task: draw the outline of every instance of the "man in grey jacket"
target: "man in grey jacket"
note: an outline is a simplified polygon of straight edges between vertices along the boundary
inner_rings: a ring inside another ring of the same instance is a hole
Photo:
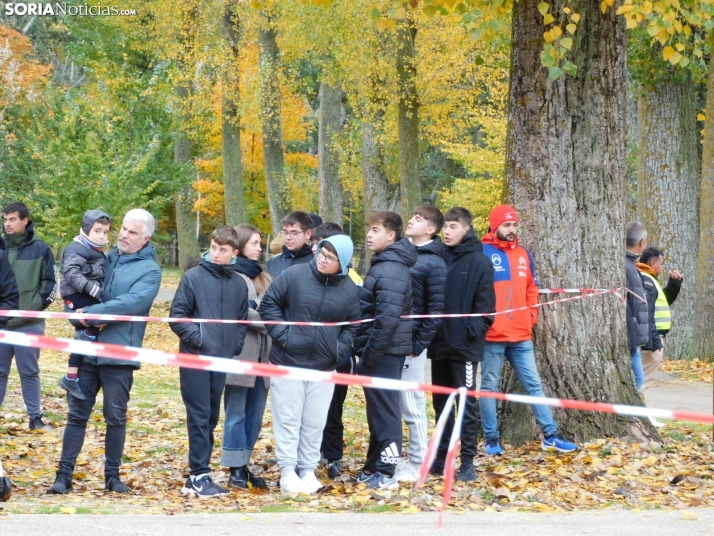
[[[650,339],[648,306],[645,296],[645,292],[641,275],[635,264],[636,261],[647,246],[647,230],[641,222],[634,221],[627,224],[626,229],[626,281],[628,290],[626,300],[626,312],[628,343],[630,356],[637,389],[640,390],[644,381],[644,375],[641,357],[640,345],[646,344]]]
[[[73,471],[84,441],[86,426],[100,388],[103,392],[103,413],[106,424],[105,449],[105,485],[107,490],[127,494],[131,489],[119,479],[119,474],[126,434],[126,412],[133,380],[134,370],[139,368],[139,362],[123,361],[85,355],[78,373],[86,396],[85,400],[68,397],[68,418],[64,433],[61,457],[55,483],[49,489],[49,493],[63,494],[71,491]],[[141,316],[147,316],[152,303],[158,293],[161,279],[161,269],[155,261],[155,250],[150,242],[156,223],[152,215],[143,209],[132,209],[125,215],[119,235],[118,243],[108,256],[105,280],[105,289],[114,299],[85,308],[83,312],[94,314],[107,314]],[[145,322],[112,322],[106,324],[99,333],[96,342],[141,347],[146,326]],[[97,321],[87,321],[86,325],[99,325]]]

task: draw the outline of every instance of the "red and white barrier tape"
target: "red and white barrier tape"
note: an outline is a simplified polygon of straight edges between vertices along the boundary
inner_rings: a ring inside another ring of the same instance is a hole
[[[354,321],[336,322],[279,321],[261,321],[213,319],[179,318],[124,315],[96,314],[15,310],[0,310],[0,317],[52,319],[89,320],[103,322],[117,322],[121,321],[138,322],[181,323],[203,323],[226,324],[314,326],[341,326],[373,322],[375,319],[363,319]],[[615,294],[622,299],[617,289],[594,289],[594,292],[549,301],[528,306],[490,313],[441,314],[433,315],[405,315],[400,318],[406,319],[480,317],[504,314],[561,303],[569,302],[609,293]]]
[[[170,352],[77,340],[35,335],[20,332],[0,331],[0,343],[60,351],[119,360],[141,362],[255,376],[288,378],[297,380],[323,382],[400,391],[423,391],[449,395],[457,390],[449,387],[376,377],[361,376],[268,364],[248,362],[231,359]],[[600,412],[641,417],[651,417],[714,424],[714,414],[706,414],[595,402],[492,392],[468,391],[468,395],[527,404],[537,404],[568,409]]]

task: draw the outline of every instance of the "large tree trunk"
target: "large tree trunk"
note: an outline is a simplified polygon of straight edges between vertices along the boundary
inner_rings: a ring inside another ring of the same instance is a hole
[[[714,51],[710,56],[710,62],[706,104],[707,116],[703,143],[700,208],[700,225],[696,316],[691,357],[711,361],[714,357],[714,295],[711,290],[714,286],[714,249],[712,245],[714,241],[714,196]],[[714,48],[714,36],[711,41]]]
[[[262,128],[264,163],[272,229],[276,236],[282,227],[282,220],[289,212],[287,197],[287,188],[284,182],[284,167],[283,138],[281,112],[281,100],[279,78],[279,51],[277,41],[277,23],[274,13],[266,10],[262,12],[262,18],[266,21],[259,31],[259,67]]]
[[[323,220],[343,225],[343,190],[339,173],[339,155],[335,146],[336,142],[335,138],[341,129],[342,90],[323,82],[320,87],[320,109],[318,143],[319,169],[319,212]]]
[[[668,268],[681,270],[686,285],[672,308],[673,328],[667,338],[669,356],[676,359],[687,357],[690,352],[695,319],[697,270],[699,243],[699,203],[701,168],[698,150],[699,138],[696,122],[696,96],[692,78],[681,72],[681,78],[674,78],[645,89],[638,103],[640,132],[638,185],[638,218],[647,226],[650,245],[656,247],[664,252]]]
[[[194,195],[190,179],[175,195],[176,223],[179,260],[179,267],[184,271],[195,265],[199,258],[199,249],[195,225]],[[175,162],[183,164],[191,164],[193,160],[193,143],[185,133],[181,130],[177,136],[174,151]],[[186,85],[180,84],[176,88],[176,95],[184,106],[182,113],[182,121],[186,123],[189,114],[186,110],[189,91]]]
[[[619,287],[625,284],[625,206],[627,81],[624,19],[615,15],[616,6],[602,16],[598,2],[579,2],[576,10],[582,17],[574,38],[572,60],[577,66],[577,76],[551,81],[539,58],[543,45],[543,18],[538,11],[539,0],[522,0],[514,3],[509,122],[506,171],[507,197],[521,214],[521,243],[531,248],[542,287]],[[534,340],[539,370],[547,396],[638,405],[643,402],[636,390],[626,340],[625,305],[609,294],[559,306],[542,308]],[[627,419],[609,414],[554,409],[554,415],[564,436],[580,441],[598,437],[621,436],[640,428],[650,435],[656,432],[648,425],[627,426]],[[528,406],[513,404],[503,408],[500,421],[504,439],[512,443],[521,443],[535,438],[535,423]],[[509,366],[501,385],[514,392],[518,381]],[[568,4],[566,0],[550,2],[550,10],[557,15]]]
[[[242,174],[243,173],[240,140],[240,119],[238,106],[240,95],[239,84],[240,80],[239,47],[240,38],[239,21],[236,11],[237,0],[225,0],[222,30],[227,43],[229,57],[222,76],[222,137],[225,220],[228,225],[233,226],[245,222],[245,210]]]
[[[401,201],[401,213],[405,221],[409,218],[412,210],[423,203],[423,196],[420,172],[419,133],[419,101],[416,83],[416,56],[415,42],[417,31],[411,11],[407,10],[408,16],[403,20],[398,22],[396,34],[397,38],[396,66],[398,86],[398,134]]]

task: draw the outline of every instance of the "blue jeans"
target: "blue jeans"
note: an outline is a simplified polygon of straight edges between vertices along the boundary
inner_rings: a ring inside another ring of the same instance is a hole
[[[225,417],[221,465],[227,467],[241,467],[249,463],[256,442],[260,434],[268,391],[265,386],[263,378],[256,376],[254,388],[229,385],[225,385],[224,401]]]
[[[642,363],[641,350],[639,346],[634,356],[631,356],[631,362],[633,371],[635,378],[637,390],[640,391],[644,383],[644,371]]]
[[[498,392],[504,356],[508,359],[527,395],[537,397],[545,397],[536,364],[532,340],[513,343],[502,343],[486,342],[485,348],[480,390],[486,392]],[[479,402],[480,412],[485,439],[499,439],[499,434],[497,428],[497,403],[495,399],[482,397]],[[548,406],[532,404],[531,409],[535,418],[542,430],[544,437],[549,437],[557,433],[557,427]]]

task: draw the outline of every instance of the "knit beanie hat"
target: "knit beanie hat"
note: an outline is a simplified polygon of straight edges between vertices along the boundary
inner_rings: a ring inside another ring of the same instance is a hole
[[[329,242],[335,250],[339,259],[341,270],[338,275],[346,276],[348,273],[354,251],[353,243],[349,236],[345,235],[335,235],[320,241],[317,248],[319,252],[325,242]]]
[[[308,213],[311,218],[313,222],[313,229],[317,227],[323,223],[323,220],[318,214],[314,213]]]
[[[517,211],[512,206],[506,205],[501,205],[494,208],[489,215],[489,224],[491,232],[495,232],[499,226],[508,221],[512,221],[519,222],[519,217]]]
[[[88,235],[94,224],[97,220],[103,217],[108,218],[111,223],[111,218],[104,211],[98,210],[89,210],[85,212],[82,220],[82,224],[81,228],[85,235]]]

